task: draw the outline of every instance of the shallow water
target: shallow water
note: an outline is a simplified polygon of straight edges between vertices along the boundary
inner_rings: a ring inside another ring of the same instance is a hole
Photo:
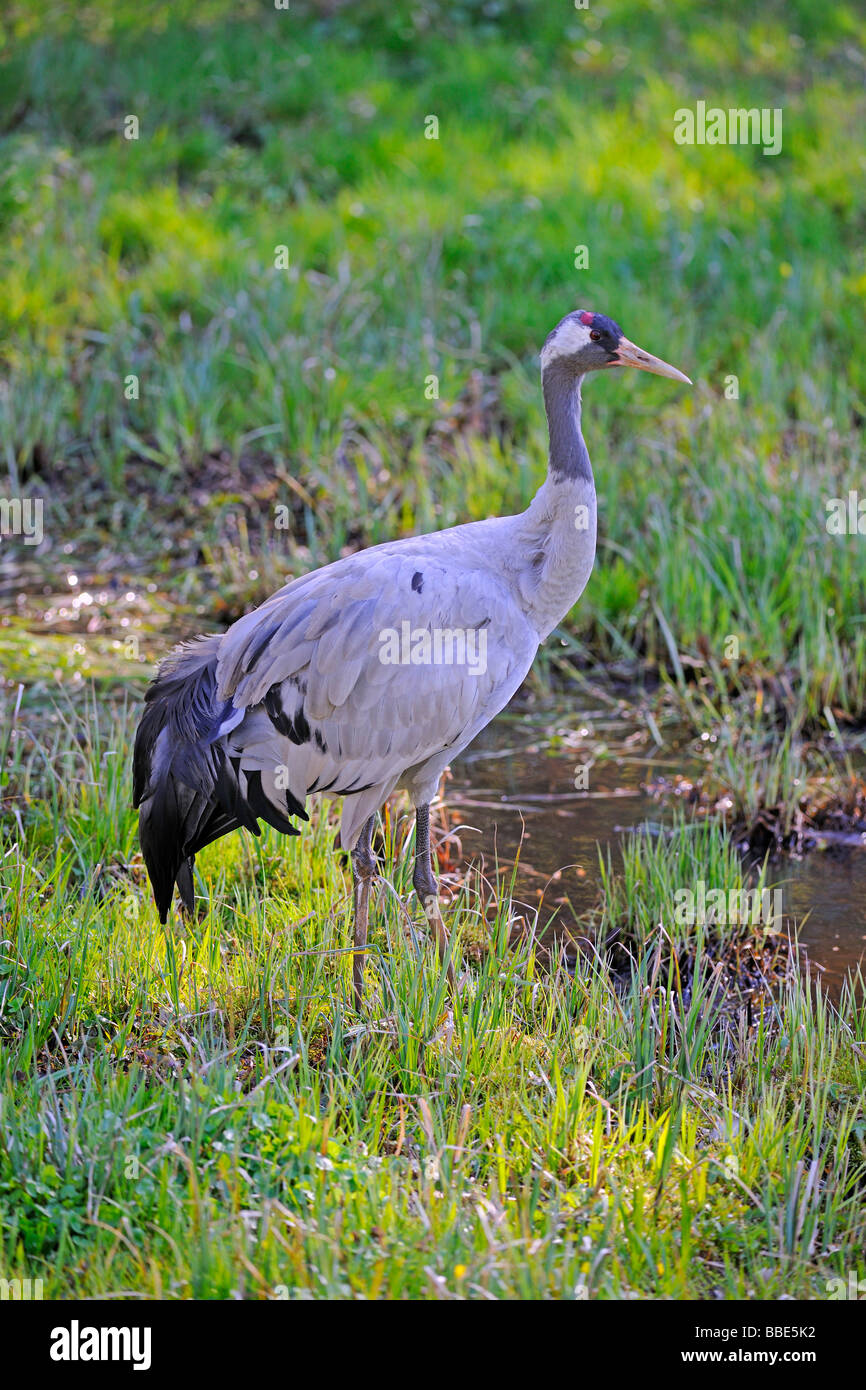
[[[446,805],[458,824],[464,862],[482,857],[488,869],[512,865],[520,849],[516,896],[546,921],[557,914],[550,935],[581,935],[578,919],[598,903],[598,854],[611,849],[615,863],[624,836],[645,823],[662,825],[672,812],[645,790],[653,777],[696,776],[713,753],[712,743],[692,739],[677,725],[651,724],[625,704],[588,708],[586,700],[566,710],[505,711],[455,763],[446,791]],[[206,605],[180,603],[176,585],[135,575],[84,572],[70,561],[51,577],[36,565],[0,563],[0,668],[7,668],[7,687],[39,677],[74,688],[94,677],[146,680],[153,662],[181,638],[210,627]],[[783,914],[801,924],[799,939],[811,963],[818,966],[829,989],[837,996],[844,976],[866,956],[866,846],[813,850],[802,859],[782,858],[770,867],[769,882],[781,888]],[[590,761],[587,790],[581,790],[579,769]]]
[[[489,873],[495,864],[511,867],[520,848],[515,897],[540,913],[542,923],[558,913],[548,935],[581,935],[577,919],[596,905],[599,887],[599,849],[617,859],[623,838],[640,825],[662,825],[671,817],[671,808],[653,799],[645,787],[655,776],[679,773],[693,777],[713,751],[675,728],[661,727],[662,747],[640,719],[612,718],[608,710],[579,715],[500,716],[455,764],[444,797],[460,833],[464,861],[482,856]],[[815,849],[800,859],[780,857],[769,866],[768,884],[781,889],[783,914],[798,923],[801,950],[833,996],[838,997],[845,974],[866,957],[866,848]],[[607,751],[587,770],[588,791],[576,792],[575,777],[599,744]],[[580,738],[584,729],[593,742]]]

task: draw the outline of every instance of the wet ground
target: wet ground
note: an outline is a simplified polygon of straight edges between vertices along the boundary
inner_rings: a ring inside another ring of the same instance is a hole
[[[183,576],[165,586],[165,581],[109,569],[95,571],[79,567],[72,558],[49,573],[41,564],[6,560],[0,551],[0,671],[7,682],[47,682],[51,688],[59,682],[73,689],[92,679],[148,679],[152,661],[171,648],[176,641],[208,628],[206,604],[178,601],[185,585]]]
[[[639,715],[628,719],[604,709],[579,713],[507,714],[500,717],[455,764],[445,798],[459,832],[464,860],[482,856],[488,869],[513,865],[519,850],[516,896],[545,920],[557,911],[552,931],[566,937],[580,931],[576,919],[592,910],[599,896],[599,853],[611,850],[615,864],[623,837],[646,825],[662,828],[671,811],[646,790],[655,779],[676,774],[697,777],[705,760],[714,756],[710,741],[689,740],[677,726],[649,726]],[[781,890],[783,915],[797,924],[800,944],[812,967],[818,967],[827,988],[837,998],[845,974],[866,958],[866,847],[817,848],[798,859],[787,855],[771,861],[767,882]]]
[[[624,837],[646,823],[662,828],[672,808],[646,790],[654,781],[697,776],[713,754],[712,738],[690,739],[679,725],[660,723],[620,702],[593,704],[582,696],[570,709],[507,710],[455,764],[445,795],[453,827],[458,827],[463,862],[482,857],[489,871],[512,865],[520,851],[516,895],[546,921],[555,913],[554,933],[569,935],[582,930],[576,923],[598,903],[598,852],[616,855]],[[206,619],[212,610],[193,574],[154,581],[129,569],[125,575],[108,565],[102,573],[83,572],[71,556],[48,577],[40,566],[0,561],[0,664],[7,692],[20,680],[50,696],[60,685],[75,690],[91,681],[146,681],[154,660],[180,639],[215,626]],[[768,881],[781,889],[783,913],[798,924],[799,940],[835,995],[848,971],[866,956],[866,844],[815,848],[799,859],[784,855],[772,864]]]

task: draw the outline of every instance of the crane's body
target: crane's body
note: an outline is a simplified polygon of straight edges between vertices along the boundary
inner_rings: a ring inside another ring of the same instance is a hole
[[[134,750],[135,805],[140,805],[140,837],[160,916],[165,922],[176,883],[187,909],[193,906],[192,868],[195,852],[239,826],[258,834],[260,818],[286,833],[298,833],[293,821],[307,818],[305,800],[316,793],[343,799],[340,840],[351,854],[355,884],[355,992],[360,1001],[370,882],[376,871],[370,845],[375,812],[395,789],[406,789],[417,812],[415,886],[444,951],[448,947],[430,864],[428,809],[445,767],[508,702],[520,687],[541,644],[580,597],[593,567],[596,544],[596,499],[592,472],[580,429],[580,384],[585,370],[621,363],[611,353],[638,353],[609,319],[584,313],[568,315],[549,337],[542,355],[542,380],[550,434],[549,475],[526,511],[371,547],[298,578],[223,633],[181,646],[164,664],[149,691]],[[646,354],[632,364],[686,381],[680,373]]]

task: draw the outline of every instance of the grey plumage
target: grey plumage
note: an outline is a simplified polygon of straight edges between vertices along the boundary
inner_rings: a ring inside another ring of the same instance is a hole
[[[445,767],[509,701],[526,677],[539,644],[570,609],[588,580],[595,556],[596,508],[591,468],[580,428],[580,382],[587,371],[616,364],[615,352],[639,353],[610,320],[584,313],[568,315],[548,338],[542,353],[542,381],[551,441],[549,476],[526,512],[373,547],[294,580],[223,634],[184,645],[164,662],[148,693],[134,751],[134,804],[140,807],[140,838],[160,917],[165,922],[176,883],[186,908],[193,906],[193,857],[205,844],[239,827],[258,833],[260,819],[294,834],[293,819],[306,819],[306,798],[317,793],[343,798],[340,842],[354,857],[356,934],[355,990],[360,999],[371,859],[369,844],[373,813],[396,788],[405,788],[418,811],[416,886],[444,951],[448,943],[431,888],[426,812]],[[634,365],[680,377],[673,369],[644,353]]]

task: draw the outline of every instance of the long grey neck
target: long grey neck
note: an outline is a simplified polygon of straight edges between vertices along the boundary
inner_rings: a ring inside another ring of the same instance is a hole
[[[549,433],[549,472],[552,479],[582,479],[592,483],[593,477],[588,453],[581,431],[581,391],[582,377],[577,377],[554,360],[547,366],[542,375],[542,386]]]
[[[522,608],[543,640],[579,598],[593,567],[596,544],[596,497],[591,465],[580,427],[580,380],[559,368],[554,361],[543,372],[542,383],[550,437],[548,476],[525,512],[504,521],[511,533],[505,562]],[[500,572],[504,563],[500,544],[497,561]]]

